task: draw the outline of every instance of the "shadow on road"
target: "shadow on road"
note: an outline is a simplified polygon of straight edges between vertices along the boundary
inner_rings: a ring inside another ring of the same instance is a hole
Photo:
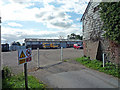
[[[42,67],[37,68],[39,69],[45,69],[58,65],[64,63],[62,62],[58,62],[58,63],[50,65],[49,65]]]
[[[50,65],[48,65],[40,67],[37,68],[37,67],[30,69],[28,69],[28,72],[32,72],[42,69],[47,69],[54,66],[62,64],[64,62],[60,62]]]

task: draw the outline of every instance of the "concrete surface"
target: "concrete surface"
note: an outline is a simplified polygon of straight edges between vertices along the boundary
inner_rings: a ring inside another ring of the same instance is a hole
[[[46,78],[51,85],[52,86],[58,88],[118,88],[118,79],[116,79],[112,77],[106,75],[102,75],[102,74],[95,71],[89,70],[83,70],[85,69],[78,71],[73,71],[60,73],[51,75],[46,77]]]

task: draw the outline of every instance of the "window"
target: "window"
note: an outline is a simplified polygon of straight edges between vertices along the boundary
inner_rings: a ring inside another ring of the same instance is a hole
[[[98,9],[99,11],[99,6],[96,6],[94,9],[93,13],[94,12],[95,13]]]

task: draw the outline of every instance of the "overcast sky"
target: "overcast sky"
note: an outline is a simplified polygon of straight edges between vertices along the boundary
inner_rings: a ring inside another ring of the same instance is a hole
[[[80,21],[81,18],[84,12],[89,1],[90,0],[0,0],[1,8],[1,15],[2,19],[1,30],[1,41],[2,43],[6,43],[6,42],[10,43],[14,41],[24,42],[24,39],[27,38],[51,38],[57,38],[57,40],[59,36],[64,36],[62,37],[66,38],[68,34],[74,33],[77,34],[82,35],[82,24]]]

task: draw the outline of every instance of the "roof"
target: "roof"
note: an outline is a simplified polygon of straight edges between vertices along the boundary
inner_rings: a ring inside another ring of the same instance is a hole
[[[26,37],[25,42],[30,41],[83,41],[81,40],[77,40],[65,39],[43,39],[31,38],[27,38]]]
[[[81,22],[85,16],[85,15],[88,11],[89,8],[91,4],[91,0],[90,0],[87,6],[87,8],[86,8],[84,13],[80,21]]]

